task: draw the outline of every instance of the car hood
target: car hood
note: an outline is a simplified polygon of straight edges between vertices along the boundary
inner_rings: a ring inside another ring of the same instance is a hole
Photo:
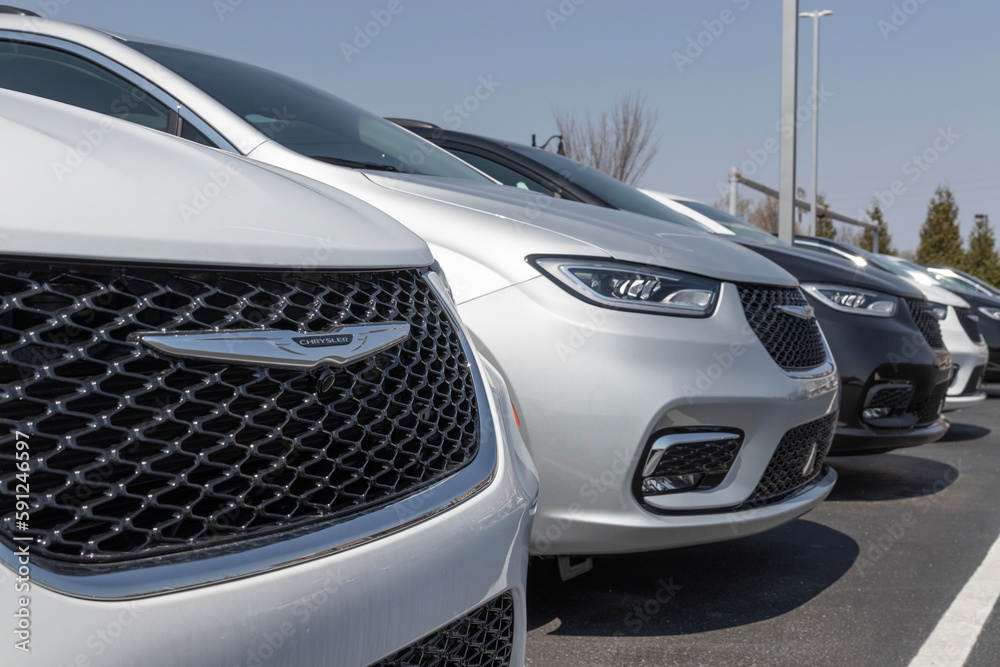
[[[776,265],[737,245],[721,238],[641,215],[559,199],[500,185],[421,176],[367,172],[368,179],[384,188],[495,216],[524,225],[544,229],[600,250],[618,260],[664,267],[726,281],[760,283],[791,286],[796,284],[795,279]],[[541,249],[522,248],[525,255],[545,251]]]
[[[774,245],[767,245],[748,240],[741,240],[737,242],[751,249],[781,266],[803,283],[817,282],[839,284],[876,290],[900,297],[920,300],[924,298],[922,292],[900,278],[875,267],[859,267],[849,262],[832,257],[827,257],[817,252],[790,247]]]
[[[287,267],[380,268],[428,266],[433,260],[425,243],[382,212],[331,187],[299,177],[297,182],[242,158],[97,113],[14,92],[0,90],[0,138],[10,159],[0,161],[0,182],[4,183],[3,253],[40,256],[168,263]]]

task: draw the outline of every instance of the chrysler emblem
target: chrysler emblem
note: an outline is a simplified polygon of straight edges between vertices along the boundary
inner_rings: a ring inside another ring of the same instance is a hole
[[[336,327],[320,334],[306,334],[277,330],[204,331],[198,332],[133,334],[132,338],[161,353],[176,357],[300,370],[309,370],[324,366],[342,367],[398,344],[410,336],[410,324],[391,322],[375,325],[353,325]]]
[[[808,320],[814,317],[814,308],[810,306],[780,305],[775,307],[779,311],[793,317],[804,320]]]

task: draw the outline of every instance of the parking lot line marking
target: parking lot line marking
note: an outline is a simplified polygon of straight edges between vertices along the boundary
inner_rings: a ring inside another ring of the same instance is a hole
[[[909,667],[961,667],[967,660],[1000,595],[1000,537],[991,548],[985,559],[948,609],[911,663]]]

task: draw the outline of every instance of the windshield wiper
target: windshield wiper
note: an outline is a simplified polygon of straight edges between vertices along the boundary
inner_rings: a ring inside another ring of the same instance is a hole
[[[379,163],[361,161],[357,161],[327,156],[314,155],[310,158],[336,165],[359,169],[367,169],[391,172],[397,172],[400,170],[393,166]]]

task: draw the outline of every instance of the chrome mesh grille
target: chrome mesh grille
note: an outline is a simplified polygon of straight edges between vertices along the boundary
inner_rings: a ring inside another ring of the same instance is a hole
[[[35,555],[71,563],[111,563],[190,550],[349,517],[410,494],[458,471],[476,456],[479,440],[476,396],[470,368],[454,326],[423,275],[416,271],[320,274],[235,270],[159,269],[89,265],[25,263],[7,259],[0,276],[0,539],[10,545],[15,526],[15,430],[30,434],[31,534]],[[203,330],[277,329],[315,334],[333,326],[387,321],[408,322],[412,336],[398,345],[333,372],[332,384],[321,392],[316,373],[163,357],[129,339],[131,333]]]
[[[834,413],[791,429],[781,439],[757,487],[744,506],[759,506],[777,502],[809,483],[821,473],[832,442],[837,421],[837,414]]]
[[[809,306],[801,290],[794,288],[782,288],[749,284],[738,284],[738,288],[747,320],[755,334],[778,365],[785,370],[803,370],[817,367],[826,361],[826,351],[816,318],[800,319],[777,310],[781,306]]]
[[[906,302],[912,317],[918,328],[930,347],[935,348],[945,348],[939,322],[939,321],[931,315],[930,308],[926,302],[908,299]]]
[[[981,329],[979,316],[974,314],[971,308],[955,308],[959,321],[969,337],[974,342],[981,342],[984,340]]]
[[[513,649],[514,631],[514,601],[511,593],[506,593],[471,612],[462,618],[375,664],[370,667],[476,667],[507,667],[510,663]]]

